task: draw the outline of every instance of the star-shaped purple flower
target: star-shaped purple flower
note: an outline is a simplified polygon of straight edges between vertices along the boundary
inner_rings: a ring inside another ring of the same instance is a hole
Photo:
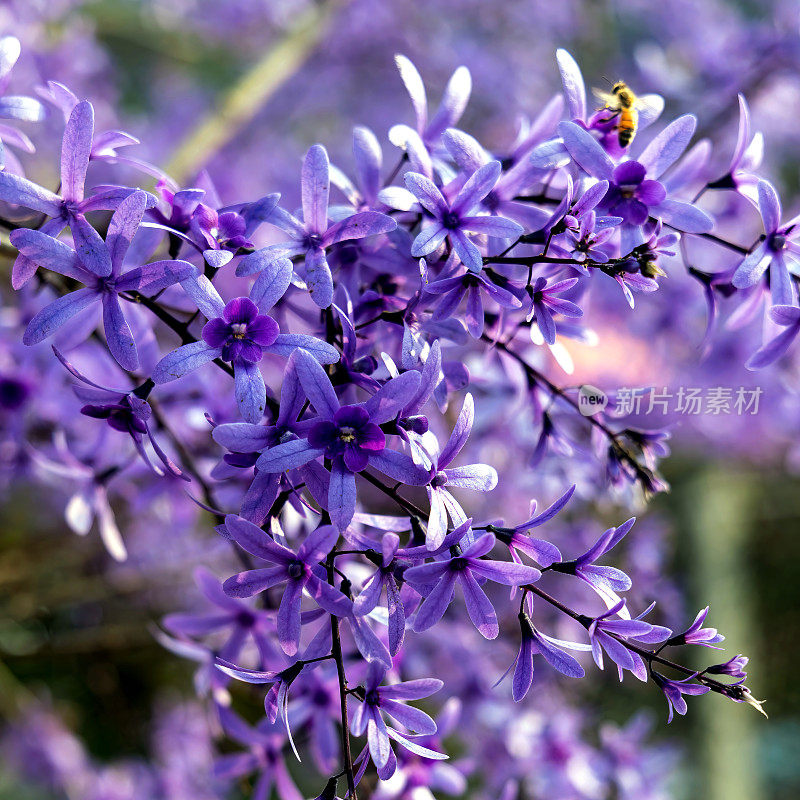
[[[500,162],[490,161],[472,174],[450,203],[431,179],[421,174],[413,172],[405,173],[405,182],[420,204],[433,218],[433,222],[424,227],[412,244],[411,254],[415,257],[423,257],[433,252],[447,239],[462,262],[469,270],[476,273],[482,271],[483,261],[480,249],[468,238],[467,233],[483,234],[503,239],[518,237],[525,231],[520,224],[503,217],[476,213],[481,202],[496,185],[502,170]]]
[[[344,530],[352,519],[355,510],[356,496],[355,473],[372,466],[393,479],[409,485],[424,485],[429,479],[428,472],[415,464],[408,455],[385,448],[385,435],[379,426],[396,417],[415,395],[419,387],[420,375],[417,371],[406,372],[386,382],[377,393],[362,404],[341,406],[330,379],[318,362],[302,350],[297,350],[293,357],[298,378],[307,397],[318,414],[318,418],[307,434],[308,438],[288,441],[264,452],[257,461],[257,468],[266,472],[280,472],[301,466],[321,456],[331,458],[331,470],[328,494],[328,512],[335,525]]]
[[[397,228],[395,220],[379,212],[367,211],[357,213],[333,224],[328,225],[328,205],[330,186],[328,154],[322,145],[314,145],[309,149],[303,164],[301,180],[303,221],[276,206],[267,220],[290,235],[289,241],[261,249],[247,256],[238,264],[236,274],[242,276],[261,271],[276,259],[301,255],[305,256],[305,281],[314,302],[321,308],[329,308],[333,299],[333,280],[326,256],[326,249],[336,243],[388,232]]]
[[[769,267],[769,282],[772,300],[774,305],[788,305],[795,302],[796,294],[789,268],[789,263],[796,264],[800,259],[800,244],[797,240],[800,235],[800,214],[781,225],[782,211],[781,202],[774,187],[767,180],[760,180],[757,186],[758,206],[765,233],[761,241],[752,252],[747,255],[738,267],[732,280],[734,286],[741,289],[749,287],[758,282]]]
[[[84,385],[72,387],[76,396],[87,403],[81,409],[81,414],[93,418],[106,420],[110,428],[129,435],[143,461],[159,476],[164,474],[161,470],[152,464],[145,448],[143,438],[148,438],[155,453],[169,474],[189,481],[190,479],[167,455],[154,437],[149,425],[152,411],[148,403],[132,391],[117,390],[102,386],[92,381],[75,368],[62,354],[57,348],[53,346],[53,352],[68,372]]]
[[[51,218],[40,229],[41,233],[56,236],[68,225],[72,234],[76,250],[85,269],[101,277],[108,277],[112,271],[111,256],[100,235],[85,218],[84,214],[91,210],[115,210],[124,198],[136,191],[123,187],[112,187],[89,198],[84,198],[84,186],[92,147],[94,127],[94,109],[89,101],[82,101],[75,106],[65,128],[62,144],[61,167],[61,197],[24,178],[5,171],[0,171],[0,200],[39,212]],[[12,274],[12,285],[17,290],[33,277],[37,264],[23,254],[15,262]],[[151,205],[152,197],[142,192],[147,204]]]
[[[696,696],[702,695],[710,691],[708,686],[693,682],[700,673],[695,673],[681,680],[675,680],[669,679],[654,670],[652,676],[654,681],[662,690],[668,702],[668,724],[673,720],[673,712],[683,715],[687,714],[688,707],[683,695]]]
[[[581,645],[571,642],[563,642],[547,637],[535,628],[528,613],[523,611],[518,615],[521,631],[520,649],[515,660],[509,669],[514,668],[512,683],[512,696],[515,702],[520,702],[527,694],[532,684],[534,675],[534,655],[542,655],[549,665],[567,677],[582,678],[585,674],[584,670],[575,658],[562,650],[556,643],[582,650]],[[501,680],[507,675],[508,671],[499,679]]]
[[[498,285],[484,273],[468,272],[464,274],[442,278],[424,285],[425,292],[440,296],[431,319],[437,321],[451,318],[458,309],[462,301],[466,296],[466,305],[465,320],[467,329],[472,337],[478,339],[484,333],[485,319],[483,294],[485,294],[502,308],[513,309],[521,307],[521,302],[511,291]]]
[[[425,698],[442,688],[443,682],[433,677],[401,682],[392,685],[382,686],[387,670],[378,663],[370,663],[364,685],[363,700],[354,712],[351,724],[351,732],[356,736],[367,734],[369,752],[382,780],[387,780],[396,770],[396,758],[391,748],[390,738],[398,741],[401,745],[408,746],[409,740],[397,731],[387,726],[383,718],[383,712],[410,731],[423,735],[430,735],[436,733],[436,724],[430,716],[419,709],[405,705],[405,701]],[[444,759],[446,755],[420,747],[427,758]]]
[[[286,587],[280,603],[277,619],[277,634],[282,649],[288,655],[295,655],[299,647],[301,624],[301,599],[305,589],[324,610],[338,616],[347,615],[352,609],[352,602],[337,589],[324,581],[318,573],[320,563],[335,545],[339,537],[338,531],[332,526],[322,526],[309,534],[296,553],[271,539],[269,535],[252,523],[238,516],[228,515],[225,521],[226,528],[232,539],[248,552],[274,565],[242,572],[226,580],[222,587],[228,596],[238,598],[249,597],[283,583]]]
[[[186,261],[168,260],[155,262],[123,271],[123,262],[133,239],[140,226],[147,204],[147,194],[138,190],[122,201],[112,217],[105,242],[98,237],[97,253],[102,253],[102,258],[88,261],[66,244],[41,231],[22,228],[11,233],[11,242],[35,269],[41,266],[81,282],[85,287],[58,298],[35,315],[26,328],[22,341],[28,345],[37,344],[50,336],[75,315],[95,304],[102,304],[104,328],[109,351],[123,368],[132,371],[139,368],[137,346],[118,299],[119,293],[129,291],[145,293],[156,292],[196,275],[196,268]]]
[[[418,632],[429,629],[441,619],[453,598],[456,583],[460,584],[464,595],[466,607],[471,620],[481,635],[488,639],[495,639],[500,634],[497,615],[491,603],[478,582],[479,577],[510,586],[517,586],[538,580],[542,573],[537,569],[523,564],[489,560],[482,558],[492,550],[496,541],[494,535],[487,533],[480,537],[464,551],[447,559],[412,567],[404,572],[404,579],[426,596],[417,611],[413,629]]]
[[[595,138],[587,130],[572,122],[563,122],[558,127],[567,150],[578,165],[592,177],[610,182],[607,192],[600,205],[610,213],[623,218],[622,229],[623,235],[622,250],[624,255],[641,242],[641,226],[650,217],[656,217],[682,231],[693,233],[705,233],[713,228],[713,220],[704,211],[687,202],[667,198],[667,191],[659,178],[683,153],[695,131],[697,120],[693,115],[684,115],[672,123],[653,139],[635,161],[631,160],[616,165]]]
[[[655,643],[666,640],[671,634],[670,630],[662,626],[653,625],[639,618],[611,619],[625,608],[625,600],[620,600],[617,604],[592,620],[588,628],[593,658],[599,669],[604,669],[603,650],[619,668],[620,680],[622,676],[622,670],[629,670],[642,680],[646,680],[647,672],[640,656],[628,648],[619,638],[633,638],[640,642]]]
[[[630,577],[618,568],[599,565],[593,563],[615,547],[630,530],[636,519],[632,518],[618,527],[609,529],[583,554],[573,561],[554,563],[551,568],[556,571],[575,575],[589,585],[605,603],[608,609],[618,604],[620,600],[617,592],[630,590],[632,583]]]
[[[557,331],[553,313],[573,318],[583,317],[583,310],[573,302],[558,296],[573,288],[578,282],[579,278],[572,278],[551,282],[543,277],[538,277],[532,288],[529,321],[534,319],[546,343],[551,345],[555,344]]]
[[[699,612],[693,622],[687,630],[670,638],[666,644],[671,645],[696,644],[715,649],[724,649],[715,646],[716,644],[724,640],[725,637],[718,633],[717,629],[702,627],[710,610],[707,606]]]
[[[448,529],[448,515],[454,526],[461,525],[467,518],[461,506],[451,493],[450,488],[464,488],[482,492],[491,491],[497,484],[498,477],[495,468],[484,464],[472,464],[459,467],[448,467],[466,444],[474,423],[474,401],[471,394],[467,393],[460,413],[450,437],[440,453],[432,458],[431,475],[430,481],[426,487],[429,496],[430,510],[426,535],[426,545],[431,551],[441,546]]]
[[[385,586],[386,592],[388,616],[389,650],[392,656],[396,656],[402,645],[405,629],[405,611],[393,567],[395,556],[399,547],[399,536],[391,531],[382,537],[380,561],[375,572],[364,584],[354,602],[353,610],[356,615],[363,616],[370,613],[378,603]]]
[[[201,340],[184,345],[163,357],[155,367],[152,377],[157,385],[172,381],[217,358],[231,362],[234,370],[237,404],[244,419],[251,423],[259,422],[263,414],[266,401],[266,386],[258,365],[266,352],[287,357],[298,348],[303,348],[323,363],[335,363],[339,357],[338,351],[332,346],[314,337],[300,334],[281,334],[278,323],[266,313],[282,298],[291,280],[292,266],[288,258],[272,261],[261,273],[251,288],[250,297],[239,297],[225,303],[211,282],[204,275],[182,284],[208,322],[203,328]]]

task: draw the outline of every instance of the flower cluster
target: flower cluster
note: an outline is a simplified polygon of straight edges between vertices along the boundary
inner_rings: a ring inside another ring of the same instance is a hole
[[[0,171],[0,197],[10,212],[1,220],[17,253],[11,280],[25,310],[24,347],[52,343],[56,369],[78,380],[79,422],[103,428],[112,462],[78,457],[71,419],[53,451],[35,454],[40,463],[69,459],[70,477],[81,479],[79,532],[87,532],[95,515],[116,559],[126,555],[107,495],[108,482],[145,463],[170,492],[187,481],[208,526],[242,563],[196,574],[206,605],[166,617],[159,641],[200,664],[196,688],[209,697],[224,733],[242,749],[218,758],[214,773],[222,782],[257,773],[253,797],[299,796],[284,760],[307,741],[331,799],[341,778],[352,800],[366,771],[413,787],[428,781],[459,793],[469,768],[447,765],[447,707],[437,719],[413,703],[455,696],[442,640],[467,639],[483,659],[514,616],[511,697],[518,703],[530,695],[539,655],[557,673],[578,680],[593,663],[656,685],[669,702],[669,719],[688,710],[684,696],[714,692],[761,709],[745,685],[744,656],[696,671],[673,659],[688,645],[715,646],[722,637],[703,625],[708,608],[681,634],[632,612],[633,579],[619,568],[599,562],[633,529],[633,519],[606,531],[586,551],[568,559],[554,542],[530,535],[564,510],[576,487],[559,486],[560,499],[539,515],[508,505],[509,524],[496,516],[493,497],[518,494],[526,476],[549,457],[593,465],[595,488],[607,480],[623,499],[640,487],[646,497],[667,487],[657,472],[668,432],[644,430],[601,412],[584,417],[574,391],[555,382],[553,369],[570,365],[565,341],[591,342],[596,305],[646,292],[657,307],[663,280],[682,269],[700,282],[713,313],[720,298],[741,300],[748,313],[764,312],[767,338],[747,366],[763,368],[785,352],[800,330],[794,259],[800,256],[796,218],[784,223],[777,191],[766,180],[751,180],[741,145],[726,181],[708,182],[688,200],[686,191],[705,176],[708,153],[689,148],[698,121],[689,113],[662,127],[646,145],[620,146],[617,118],[606,107],[589,114],[581,73],[569,53],[558,53],[569,119],[562,119],[560,102],[545,109],[534,130],[507,151],[492,153],[457,126],[472,89],[466,67],[454,72],[437,113],[429,121],[423,80],[407,57],[396,59],[417,120],[390,130],[399,166],[385,177],[379,139],[364,126],[354,129],[355,181],[331,164],[324,145],[312,145],[300,166],[300,209],[294,212],[275,191],[252,202],[220,203],[207,177],[183,187],[144,160],[129,159],[126,166],[160,178],[155,195],[137,186],[87,182],[94,161],[114,170],[125,134],[95,133],[93,104],[53,85],[40,94],[65,114],[59,188],[53,192],[9,168]],[[738,191],[752,201],[754,187],[764,233],[752,248],[727,247],[731,262],[723,276],[690,266],[685,248],[692,242],[726,247],[701,199],[707,192]],[[252,727],[233,709],[237,682],[266,685],[264,718]],[[38,100],[0,97],[0,114],[33,121],[44,112]],[[14,39],[0,39],[0,69],[14,61]],[[513,461],[519,484],[489,463],[494,459]],[[25,391],[8,389],[0,400],[9,407],[24,402]],[[749,139],[747,106],[743,99],[740,143]],[[139,459],[112,458],[132,442]],[[641,114],[640,126],[657,125],[658,113]]]

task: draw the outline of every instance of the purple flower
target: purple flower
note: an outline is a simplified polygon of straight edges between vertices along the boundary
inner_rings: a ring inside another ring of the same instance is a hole
[[[463,275],[441,278],[424,286],[425,292],[440,296],[432,317],[435,321],[447,319],[453,316],[466,296],[467,301],[465,319],[467,329],[472,337],[478,339],[483,334],[485,322],[483,299],[484,293],[503,308],[515,309],[521,307],[521,301],[507,289],[500,287],[484,273],[468,272]]]
[[[113,273],[112,254],[95,229],[89,224],[84,215],[87,211],[116,209],[124,199],[136,190],[115,186],[88,198],[84,198],[84,185],[92,146],[94,126],[94,109],[88,101],[82,101],[75,106],[65,128],[62,146],[61,167],[61,197],[26,179],[5,171],[0,171],[0,199],[41,213],[52,218],[41,227],[40,233],[56,237],[66,226],[70,227],[77,253],[84,270],[99,277],[108,277]],[[38,264],[22,252],[15,262],[12,274],[12,284],[15,289],[25,284],[34,274]],[[143,201],[149,206],[152,198],[144,192],[138,192],[141,196],[136,205]],[[141,223],[140,214],[133,231]],[[118,217],[118,225],[123,224]]]
[[[463,524],[467,518],[461,506],[451,493],[450,488],[464,488],[487,493],[496,487],[498,478],[496,470],[492,467],[484,464],[474,464],[457,467],[448,467],[465,446],[474,424],[474,402],[471,394],[467,393],[460,413],[450,437],[441,452],[432,458],[431,475],[430,480],[426,487],[430,504],[430,509],[426,537],[426,545],[431,551],[440,547],[448,530],[448,515],[454,527]]]
[[[711,674],[726,675],[738,679],[745,680],[747,676],[745,669],[750,659],[740,654],[730,659],[726,662],[706,668],[705,672]]]
[[[396,656],[402,646],[405,630],[405,611],[394,570],[394,561],[399,545],[399,537],[394,533],[384,533],[377,569],[364,584],[354,601],[353,608],[354,614],[361,616],[368,614],[376,607],[385,587],[387,600],[389,644],[389,651],[392,656]]]
[[[252,286],[249,298],[239,297],[225,303],[211,282],[204,276],[182,283],[184,290],[191,296],[201,313],[209,320],[202,330],[202,340],[183,345],[162,358],[154,369],[152,377],[156,384],[168,383],[217,358],[232,362],[234,371],[236,401],[243,418],[251,423],[257,423],[262,417],[266,401],[266,387],[258,365],[265,352],[287,357],[300,347],[324,364],[335,363],[339,357],[338,351],[332,346],[314,337],[300,334],[281,334],[278,324],[267,312],[282,298],[291,281],[292,263],[286,258],[273,261],[261,273]]]
[[[608,608],[613,608],[621,602],[617,592],[630,590],[632,582],[628,575],[617,568],[597,565],[593,563],[615,547],[630,530],[636,520],[633,517],[618,527],[608,529],[590,549],[573,561],[557,563],[551,567],[556,571],[575,575],[589,585],[603,600]]]
[[[667,700],[669,709],[668,718],[668,724],[673,720],[673,711],[681,715],[685,715],[688,709],[686,702],[683,695],[697,696],[705,694],[710,690],[708,686],[692,682],[700,673],[695,673],[679,681],[668,679],[659,673],[653,670],[652,675],[654,681],[662,690]]]
[[[192,215],[190,229],[203,248],[203,255],[207,263],[218,269],[230,261],[240,248],[252,248],[253,244],[247,236],[247,221],[241,214],[233,211],[219,212],[200,202]],[[277,204],[279,197],[275,195],[273,209]]]
[[[440,105],[432,119],[428,120],[428,106],[425,88],[419,73],[411,61],[403,55],[395,55],[395,61],[402,80],[410,96],[416,119],[416,128],[403,124],[394,125],[389,131],[388,137],[393,144],[404,151],[412,170],[428,177],[433,177],[434,161],[439,169],[447,168],[436,148],[444,131],[456,124],[462,115],[469,99],[472,83],[469,70],[463,66],[456,69],[448,82]]]
[[[528,320],[535,320],[545,342],[550,345],[555,344],[557,331],[553,313],[560,314],[572,318],[577,318],[583,316],[583,310],[573,302],[558,296],[573,288],[578,282],[579,278],[571,278],[549,283],[547,278],[538,277],[533,285],[531,295],[531,308]]]
[[[267,720],[272,724],[280,717],[289,736],[289,742],[296,754],[298,754],[291,736],[289,709],[289,691],[297,678],[304,673],[312,673],[319,667],[331,648],[331,636],[329,626],[325,625],[312,639],[302,653],[293,657],[290,665],[280,670],[258,670],[241,667],[220,657],[216,657],[213,664],[215,670],[235,679],[249,684],[270,686],[264,698],[264,704]],[[318,610],[301,613],[301,624],[318,618],[325,612]]]
[[[481,272],[483,261],[479,248],[468,238],[467,233],[483,234],[503,239],[517,237],[525,231],[518,223],[502,217],[485,215],[473,215],[480,203],[494,187],[501,174],[501,162],[491,161],[473,173],[452,201],[448,202],[437,186],[426,176],[413,172],[406,173],[405,182],[408,188],[416,197],[420,204],[433,218],[433,222],[425,227],[417,236],[412,244],[411,253],[413,257],[421,257],[432,253],[447,239],[463,264],[472,272]]]
[[[212,432],[213,440],[232,452],[224,457],[225,464],[240,468],[249,468],[255,465],[260,453],[281,443],[297,438],[303,426],[297,422],[306,401],[296,373],[294,360],[289,359],[284,373],[277,416],[272,425],[258,425],[246,422],[222,424],[215,427]],[[259,526],[264,522],[279,492],[281,474],[260,471],[256,466],[253,480],[241,502],[240,515]],[[299,470],[301,474],[305,468],[301,466]]]
[[[549,214],[531,203],[517,201],[513,199],[546,174],[546,170],[541,168],[531,159],[522,158],[512,167],[504,172],[491,190],[480,202],[481,211],[507,218],[517,222],[529,232],[540,230],[549,219]],[[493,160],[473,137],[457,129],[447,129],[442,137],[443,141],[450,155],[463,174],[465,180],[486,164]],[[526,148],[524,142],[520,148]]]
[[[355,473],[370,465],[395,480],[411,485],[424,485],[430,478],[427,471],[415,465],[409,456],[385,448],[385,436],[379,426],[396,417],[415,395],[421,381],[417,371],[406,372],[388,381],[365,404],[341,406],[329,378],[318,362],[302,350],[297,350],[292,357],[302,389],[319,416],[309,431],[307,439],[297,439],[285,442],[264,452],[257,461],[257,468],[266,472],[276,473],[301,466],[326,454],[331,458],[331,472],[328,493],[328,512],[335,525],[344,530],[354,515],[356,501]]]
[[[81,413],[89,417],[106,420],[111,428],[129,435],[143,460],[157,475],[163,475],[162,471],[152,465],[145,449],[143,438],[147,436],[156,455],[170,474],[188,481],[190,480],[167,455],[160,446],[150,430],[149,423],[152,413],[150,405],[133,391],[126,392],[101,386],[80,373],[54,346],[53,352],[68,372],[85,385],[72,387],[77,396],[88,403],[81,408]]]
[[[383,154],[377,138],[371,130],[363,126],[356,126],[353,131],[353,152],[356,168],[357,184],[353,183],[343,172],[333,165],[330,166],[331,182],[343,192],[353,209],[358,211],[394,209],[408,211],[416,201],[413,195],[405,188],[396,186],[381,187],[381,171],[383,163]],[[332,207],[331,213],[340,211],[346,216],[350,215],[350,208]]]
[[[285,763],[283,753],[287,735],[267,720],[263,720],[255,727],[248,726],[232,709],[219,705],[217,707],[223,729],[228,736],[247,748],[246,752],[226,754],[218,757],[214,766],[214,774],[216,778],[229,779],[240,778],[256,771],[260,773],[252,792],[253,800],[266,800],[271,796],[273,785],[278,795],[286,800],[302,800],[303,796],[296,787]]]
[[[269,562],[275,566],[245,571],[231,577],[222,586],[229,597],[249,597],[286,582],[277,617],[277,634],[282,649],[288,655],[294,655],[298,651],[301,628],[301,602],[304,589],[323,609],[338,616],[347,615],[352,607],[351,601],[337,589],[324,581],[317,573],[318,566],[336,544],[339,532],[331,526],[322,526],[310,533],[296,553],[272,540],[269,535],[249,521],[234,515],[227,515],[225,522],[226,528],[232,539],[248,552]]]
[[[345,467],[352,472],[359,472],[367,467],[370,455],[383,451],[386,443],[385,435],[379,426],[370,420],[369,412],[362,406],[358,405],[341,406],[334,414],[332,420],[324,419],[316,422],[307,435],[310,446],[322,451],[325,458],[332,459],[343,459]]]
[[[557,644],[582,649],[578,643],[565,642],[547,637],[536,629],[527,613],[523,611],[518,615],[521,631],[521,640],[520,649],[514,662],[500,680],[502,680],[513,667],[512,696],[515,702],[520,702],[527,694],[532,684],[534,675],[534,655],[542,655],[549,665],[567,677],[582,678],[585,674],[584,670],[576,659],[555,645]]]
[[[123,368],[132,371],[140,367],[137,347],[118,299],[118,293],[132,291],[144,293],[156,292],[195,275],[196,269],[188,262],[171,260],[155,262],[123,271],[123,263],[131,243],[141,223],[147,201],[146,193],[138,190],[120,202],[111,220],[105,242],[98,237],[97,253],[102,253],[104,266],[99,270],[99,261],[89,261],[64,243],[40,231],[27,229],[12,231],[11,241],[34,268],[41,266],[81,282],[86,287],[60,297],[36,314],[29,323],[23,338],[25,344],[34,345],[49,337],[71,318],[95,304],[102,305],[104,329],[110,353]]]
[[[443,687],[442,681],[432,678],[418,679],[381,687],[387,670],[379,664],[374,663],[369,666],[363,689],[363,698],[353,714],[351,728],[352,735],[361,736],[366,732],[370,755],[382,780],[387,780],[396,770],[396,758],[392,751],[390,738],[407,747],[412,744],[412,751],[429,758],[446,759],[446,755],[415,745],[397,731],[387,726],[383,718],[384,713],[405,728],[417,734],[430,735],[436,733],[436,724],[430,716],[421,710],[405,705],[406,701],[425,698]]]
[[[463,66],[457,68],[449,79],[439,108],[429,121],[426,91],[421,77],[416,67],[406,56],[398,54],[394,57],[402,80],[410,96],[416,119],[416,132],[428,149],[437,144],[439,138],[446,129],[454,126],[460,119],[468,102],[472,85],[471,76],[468,69]]]
[[[642,292],[649,293],[657,291],[659,287],[658,283],[654,278],[646,277],[639,272],[640,268],[638,262],[631,260],[622,264],[622,271],[613,276],[615,280],[622,290],[626,300],[632,310],[635,306],[635,300],[632,292]]]
[[[34,122],[42,121],[44,114],[44,107],[39,101],[31,97],[4,95],[10,79],[10,74],[20,55],[21,49],[19,40],[13,36],[5,36],[0,39],[0,118]],[[0,166],[4,165],[4,157],[3,144],[12,144],[20,147],[27,152],[33,152],[34,148],[28,137],[11,127],[0,123]],[[10,161],[15,168],[19,164],[14,157]]]
[[[724,636],[720,635],[715,628],[703,628],[702,626],[709,612],[709,607],[707,606],[698,613],[691,626],[685,631],[670,638],[667,645],[697,644],[714,649],[723,649],[714,646],[715,644],[724,640]]]
[[[315,145],[309,149],[304,161],[301,180],[303,215],[303,221],[276,206],[267,220],[291,235],[285,243],[268,246],[245,257],[237,266],[236,274],[242,276],[262,271],[276,259],[305,254],[305,281],[314,302],[321,308],[329,307],[333,299],[333,281],[326,257],[326,249],[336,243],[388,232],[396,228],[396,221],[387,215],[371,211],[357,213],[328,226],[328,202],[330,187],[328,154],[323,146]]]
[[[155,178],[160,182],[172,182],[161,169],[149,162],[127,156],[121,156],[118,152],[118,148],[141,144],[139,140],[130,134],[119,130],[107,130],[93,135],[89,161],[100,161],[110,164],[121,164],[141,171]],[[44,87],[37,87],[37,92],[45,99],[57,107],[62,113],[65,123],[69,123],[71,114],[80,101],[72,91],[61,82],[49,80]],[[125,188],[109,186],[103,190],[111,191]]]
[[[637,161],[626,161],[614,168],[610,184],[603,202],[610,214],[621,217],[624,224],[635,226],[643,225],[648,220],[650,207],[660,205],[666,198],[667,193],[662,183],[656,180],[646,179],[646,168]]]
[[[738,97],[739,107],[739,119],[737,139],[728,169],[723,177],[709,184],[709,188],[718,189],[734,189],[751,200],[757,200],[757,186],[759,179],[754,173],[761,165],[764,152],[764,139],[761,132],[756,132],[751,137],[751,124],[749,107],[744,96],[740,93]]]
[[[658,179],[681,156],[696,129],[696,117],[685,115],[672,123],[651,141],[636,161],[626,161],[617,166],[589,132],[572,122],[560,123],[559,130],[565,146],[576,163],[591,176],[609,182],[609,187],[601,205],[611,213],[623,218],[622,228],[623,236],[622,250],[625,254],[641,241],[641,225],[651,216],[660,218],[670,225],[686,232],[701,233],[711,230],[714,222],[705,212],[686,202],[667,198],[664,186]]]
[[[581,217],[577,227],[567,227],[565,234],[565,251],[579,262],[590,261],[596,264],[605,264],[614,256],[616,249],[612,241],[615,232],[614,227],[623,220],[618,217],[610,217],[598,218],[594,210],[590,210]],[[552,252],[557,254],[557,248],[553,248]],[[608,224],[607,220],[616,220]]]
[[[429,629],[441,619],[453,598],[454,590],[457,583],[461,586],[469,616],[478,631],[488,640],[498,637],[499,629],[497,615],[490,601],[478,583],[480,578],[511,586],[517,586],[538,580],[541,574],[538,569],[522,564],[488,560],[481,558],[492,550],[496,541],[494,535],[487,533],[480,537],[464,551],[443,560],[412,567],[404,572],[404,578],[426,597],[415,615],[414,630],[420,632]]]
[[[621,600],[607,611],[592,620],[588,627],[593,659],[600,670],[604,669],[603,650],[619,668],[621,680],[623,670],[630,670],[642,680],[647,680],[647,671],[640,657],[625,646],[618,638],[632,638],[642,642],[653,643],[662,641],[670,637],[671,631],[661,626],[655,626],[640,619],[610,619],[625,608],[625,601]]]
[[[775,189],[768,181],[760,180],[757,186],[758,206],[765,232],[761,241],[750,254],[745,257],[734,274],[732,282],[735,287],[742,289],[755,285],[769,266],[769,282],[773,305],[792,305],[796,299],[796,293],[787,261],[795,265],[800,259],[800,242],[796,241],[800,231],[798,227],[800,215],[781,225],[782,210],[780,200]]]
[[[264,350],[275,342],[279,333],[278,323],[271,316],[259,313],[259,307],[248,298],[240,297],[227,302],[222,312],[222,316],[209,320],[202,330],[202,339],[212,348],[221,350],[221,359],[230,362],[244,361],[253,364],[257,363],[262,359]]]
[[[252,639],[258,649],[262,662],[273,655],[274,647],[270,640],[272,624],[267,613],[226,595],[217,579],[206,568],[198,568],[194,574],[195,581],[204,596],[213,606],[214,610],[201,613],[178,613],[167,615],[163,621],[164,627],[175,635],[183,637],[203,637],[224,629],[229,632],[224,645],[216,652],[217,657],[230,662],[237,661],[248,639]]]
[[[508,546],[512,557],[516,561],[520,560],[518,551],[522,552],[532,558],[542,567],[547,567],[562,560],[561,554],[557,547],[549,542],[529,536],[529,531],[552,519],[562,510],[574,493],[576,486],[572,485],[563,495],[542,512],[536,515],[537,505],[535,500],[531,502],[530,513],[530,518],[524,522],[512,528],[502,527],[502,521],[491,525],[489,530],[494,533],[499,540]]]
[[[773,322],[786,329],[768,341],[750,358],[746,364],[747,369],[755,371],[763,368],[773,363],[784,354],[800,332],[800,308],[794,305],[774,305],[769,309],[769,314]]]

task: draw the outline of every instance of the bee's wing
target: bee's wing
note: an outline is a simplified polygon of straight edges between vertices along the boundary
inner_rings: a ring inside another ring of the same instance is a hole
[[[618,98],[611,93],[595,87],[591,91],[597,99],[603,103],[605,107],[613,109],[618,108],[619,104]]]
[[[644,128],[653,123],[661,114],[664,108],[664,99],[660,95],[654,94],[646,94],[637,97],[635,107],[639,114],[639,127]]]

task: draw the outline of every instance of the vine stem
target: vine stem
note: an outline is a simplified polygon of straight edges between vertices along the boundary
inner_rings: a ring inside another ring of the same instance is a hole
[[[343,771],[347,779],[349,800],[357,800],[349,729],[348,706],[348,687],[341,643],[338,616],[331,614],[332,654],[336,664],[338,680],[342,731],[341,736],[342,756],[344,764]],[[328,556],[326,565],[329,584],[335,585],[335,570],[334,561],[336,553],[332,551]]]

